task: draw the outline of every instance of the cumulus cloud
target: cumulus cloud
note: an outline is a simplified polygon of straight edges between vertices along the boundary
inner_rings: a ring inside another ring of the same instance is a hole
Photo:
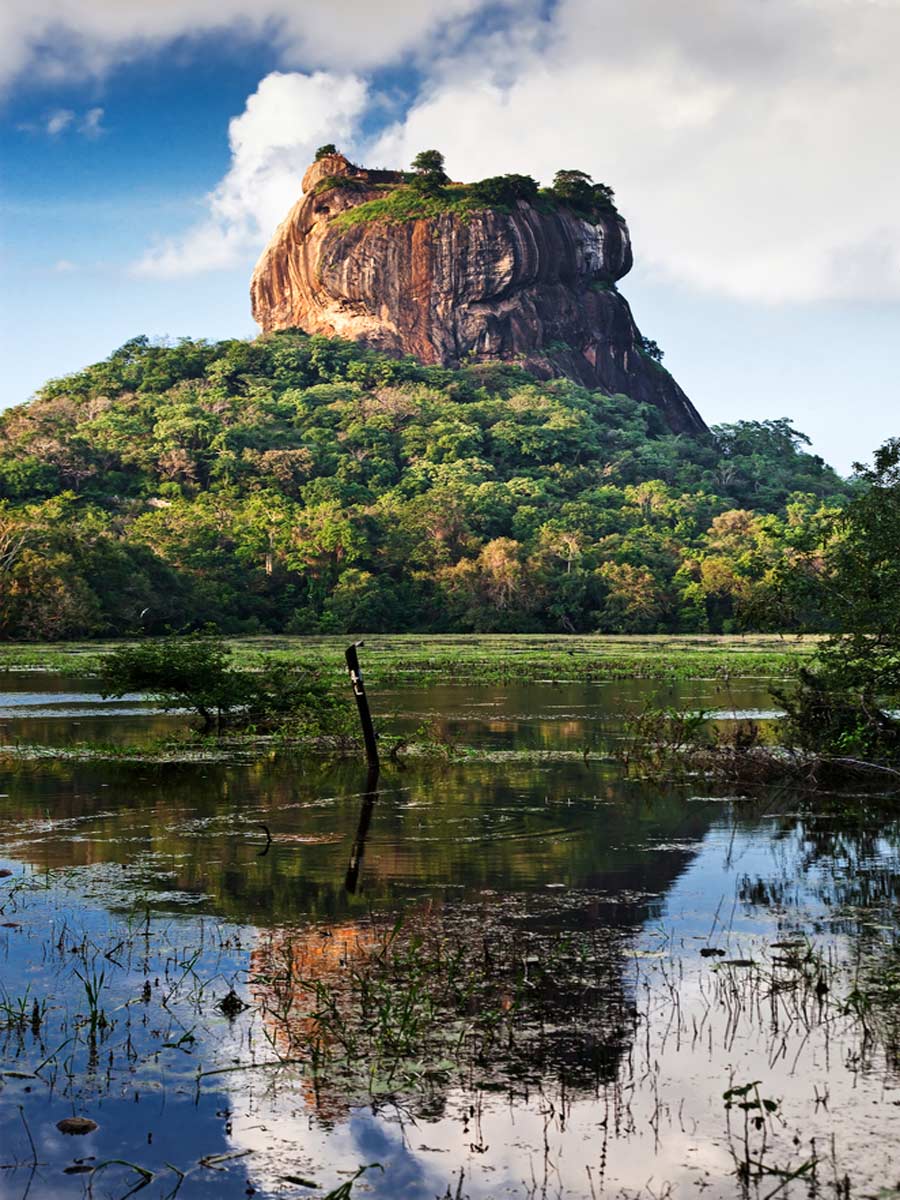
[[[827,298],[900,298],[900,176],[893,167],[900,82],[894,58],[900,39],[900,4],[895,0],[782,0],[778,5],[736,0],[726,6],[709,0],[631,0],[561,0],[541,34],[526,42],[520,33],[514,55],[501,41],[438,62],[430,84],[402,122],[385,132],[371,149],[375,159],[402,162],[425,143],[443,148],[454,178],[525,169],[548,180],[558,167],[581,167],[614,186],[632,229],[640,262],[683,283],[749,300],[802,302]]]
[[[302,174],[320,144],[335,140],[348,147],[367,104],[367,85],[357,75],[316,72],[312,74],[275,72],[265,77],[247,101],[244,112],[230,122],[231,168],[208,199],[208,215],[181,238],[170,240],[146,253],[134,267],[137,274],[166,278],[233,266],[246,258],[265,241],[299,196]]]
[[[370,163],[404,165],[424,145],[442,148],[455,179],[524,170],[548,181],[559,167],[579,167],[614,187],[630,224],[641,268],[711,293],[769,303],[848,299],[900,299],[900,177],[894,168],[900,78],[893,57],[900,40],[900,0],[728,0],[630,0],[558,0],[552,7],[522,2],[476,37],[433,42],[421,91],[403,119],[362,144],[358,132],[370,94],[356,70],[275,73],[264,79],[230,129],[232,166],[208,200],[208,217],[183,238],[155,248],[137,266],[145,274],[170,275],[236,264],[261,247],[299,194],[299,178],[318,142],[336,140]],[[276,13],[273,0],[259,9],[279,24],[285,54],[337,60],[346,39],[350,65],[383,62],[410,40],[427,38],[440,21],[436,4],[296,6],[303,16]],[[146,36],[160,37],[176,18],[166,3],[141,7]],[[186,6],[198,19],[229,18],[231,0],[209,6],[190,0]],[[453,0],[441,9],[458,20],[475,10],[478,0]],[[120,13],[108,37],[116,39],[127,25]]]
[[[379,0],[302,0],[211,0],[47,0],[4,0],[0,8],[0,86],[10,81],[25,69],[50,79],[102,73],[112,65],[181,37],[227,32],[269,38],[286,66],[329,67],[347,71],[374,66],[417,48],[440,30],[445,39],[457,25],[488,4],[488,0]]]

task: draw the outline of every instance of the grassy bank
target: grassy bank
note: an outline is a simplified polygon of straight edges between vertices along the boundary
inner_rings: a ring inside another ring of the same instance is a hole
[[[597,681],[634,678],[662,680],[735,677],[780,678],[792,672],[800,660],[812,654],[819,638],[762,634],[742,636],[666,635],[629,636],[451,635],[376,635],[366,636],[362,658],[367,679],[371,684],[542,680]],[[343,670],[343,653],[352,635],[324,637],[262,637],[229,639],[236,665],[252,665],[262,657],[333,666],[335,672]],[[95,669],[99,657],[121,642],[82,642],[78,643],[10,643],[0,646],[0,669],[30,669],[83,675]]]

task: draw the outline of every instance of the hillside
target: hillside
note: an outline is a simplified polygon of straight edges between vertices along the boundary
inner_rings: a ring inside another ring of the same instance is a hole
[[[154,344],[137,337],[101,363],[45,386],[31,402],[0,414],[0,635],[7,638],[62,638],[215,625],[225,631],[726,631],[736,628],[816,628],[817,608],[785,609],[777,583],[779,569],[815,554],[828,504],[840,503],[847,487],[820,459],[805,452],[802,439],[785,420],[724,426],[696,439],[671,434],[659,410],[624,396],[609,397],[564,378],[541,381],[514,365],[484,364],[453,370],[377,353],[355,344],[286,330],[249,342]]]

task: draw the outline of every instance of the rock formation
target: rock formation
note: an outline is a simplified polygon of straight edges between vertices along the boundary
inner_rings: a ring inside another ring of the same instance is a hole
[[[391,354],[411,354],[424,363],[454,366],[473,361],[502,360],[516,362],[542,378],[564,376],[609,394],[623,393],[659,408],[673,432],[702,433],[706,427],[690,401],[668,372],[647,354],[628,304],[614,285],[633,266],[628,226],[613,208],[589,220],[565,205],[540,205],[518,199],[510,210],[447,211],[399,222],[371,220],[348,223],[334,219],[358,205],[384,197],[388,188],[402,185],[400,173],[359,169],[340,155],[330,155],[311,165],[302,181],[303,194],[276,231],[255,269],[251,284],[252,314],[265,332],[297,326],[307,332],[356,340]]]

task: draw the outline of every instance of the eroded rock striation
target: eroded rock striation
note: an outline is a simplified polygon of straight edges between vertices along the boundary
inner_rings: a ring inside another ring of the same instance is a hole
[[[686,395],[665,369],[648,355],[628,304],[614,286],[633,266],[626,221],[613,209],[587,219],[572,208],[518,200],[508,209],[450,210],[403,221],[372,219],[349,222],[340,215],[403,184],[400,173],[359,169],[337,154],[315,162],[303,176],[301,197],[282,222],[256,266],[251,285],[252,314],[265,332],[286,328],[356,340],[388,353],[412,355],[424,363],[454,366],[473,361],[505,360],[519,363],[541,378],[564,376],[609,394],[623,393],[659,408],[673,432],[701,433],[707,428]]]

